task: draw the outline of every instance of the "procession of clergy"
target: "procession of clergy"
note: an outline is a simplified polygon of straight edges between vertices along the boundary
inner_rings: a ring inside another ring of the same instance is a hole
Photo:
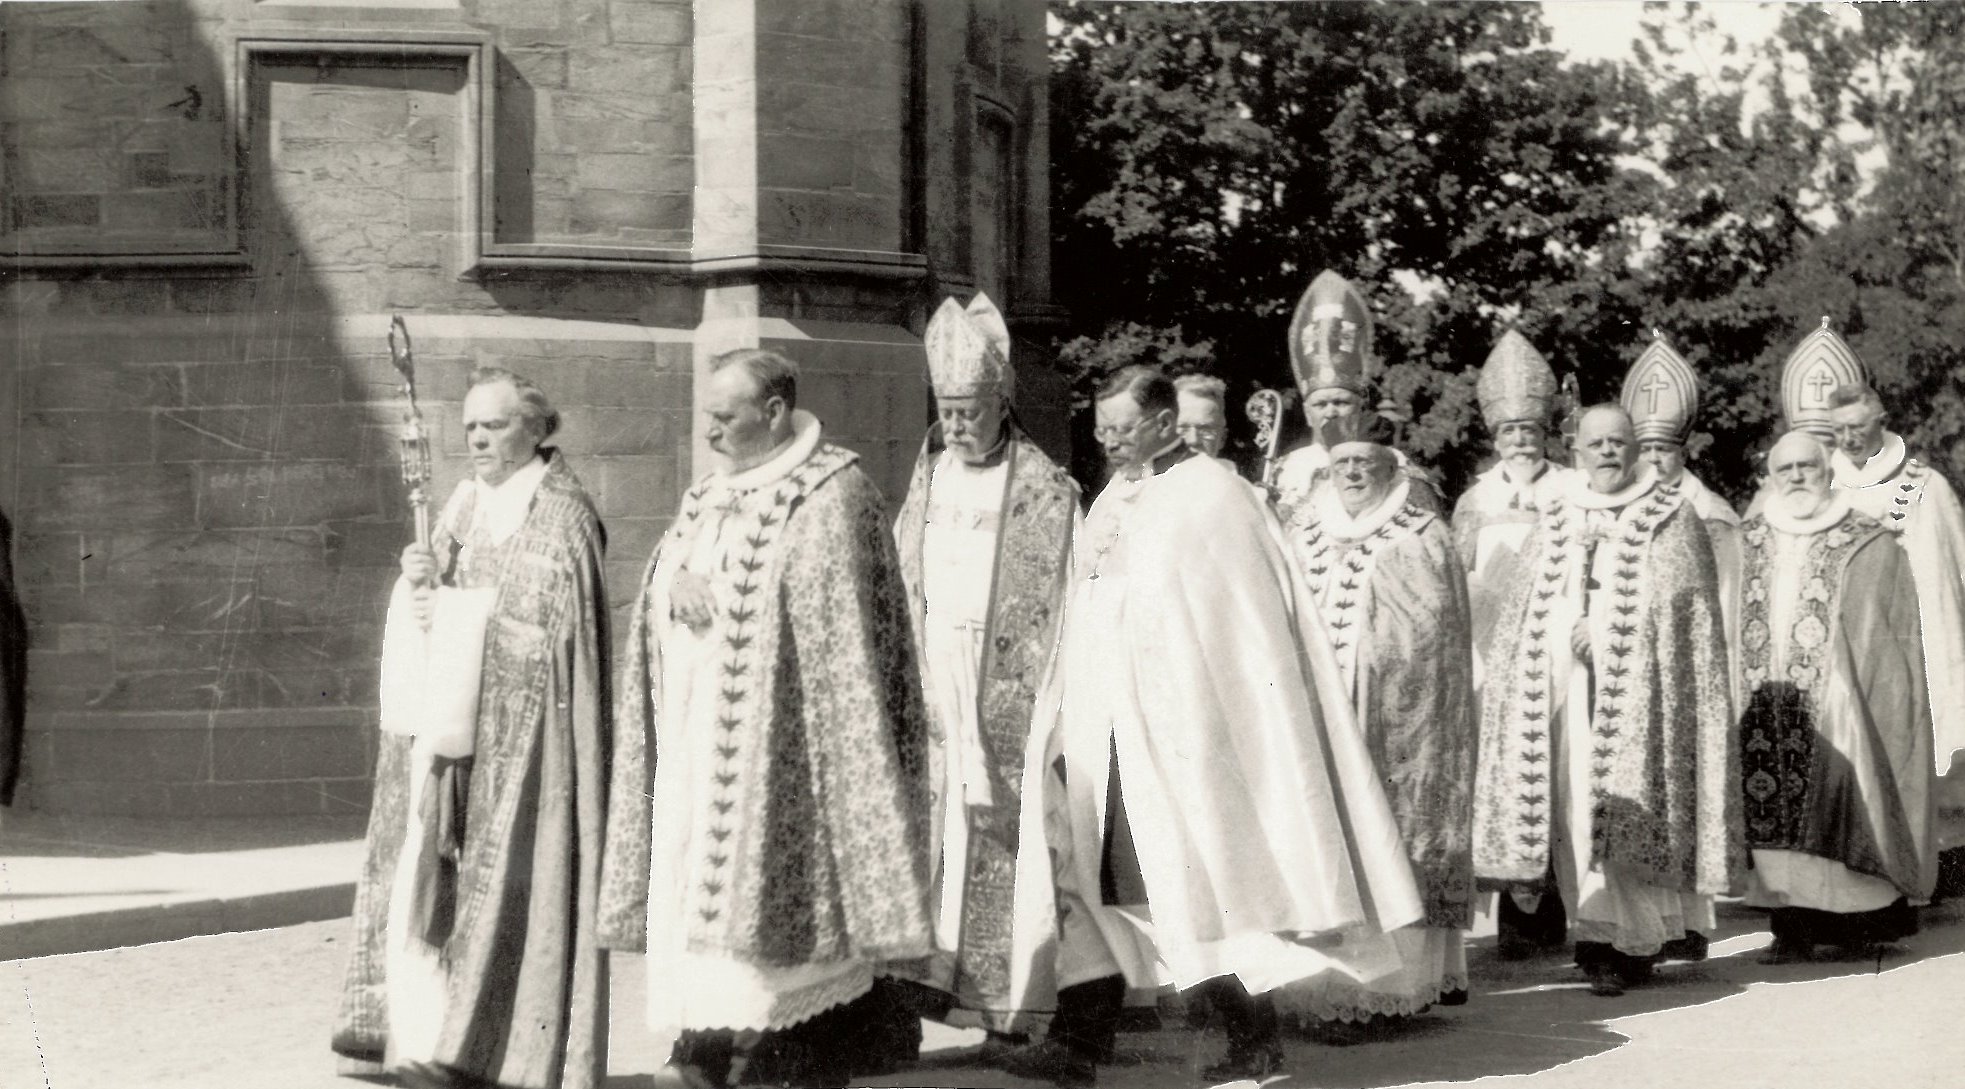
[[[1366,398],[1374,371],[1369,308],[1343,278],[1325,272],[1297,307],[1289,347],[1313,440],[1249,483],[1224,459],[1221,382],[1129,366],[1096,394],[1096,435],[1114,472],[1092,504],[1015,421],[1008,329],[988,299],[942,303],[924,338],[937,415],[897,510],[798,400],[796,363],[769,349],[719,355],[700,407],[722,467],[693,484],[645,570],[621,661],[612,661],[595,506],[549,438],[559,418],[533,382],[501,370],[474,374],[463,417],[475,473],[443,508],[434,548],[405,550],[389,638],[476,685],[460,714],[385,676],[384,736],[348,976],[334,1042],[345,1072],[415,1085],[593,1089],[605,1080],[608,950],[646,953],[647,1021],[686,1084],[836,1086],[916,1060],[923,1017],[987,1031],[971,1061],[1068,1086],[1093,1085],[1132,1002],[1177,989],[1195,1021],[1224,1030],[1228,1050],[1205,1079],[1264,1078],[1280,1069],[1286,1032],[1355,1043],[1429,1007],[1468,1001],[1465,931],[1494,910],[1504,958],[1569,944],[1595,995],[1618,996],[1665,960],[1703,958],[1719,895],[1772,911],[1768,964],[1873,947],[1911,934],[1935,887],[1940,849],[1965,841],[1950,757],[1965,741],[1965,518],[1947,481],[1906,454],[1855,356],[1825,321],[1796,347],[1780,379],[1786,422],[1745,519],[1685,469],[1699,383],[1684,359],[1656,338],[1630,367],[1621,402],[1580,411],[1568,466],[1548,459],[1558,379],[1522,334],[1506,331],[1479,373],[1478,404],[1498,457],[1449,511]]]

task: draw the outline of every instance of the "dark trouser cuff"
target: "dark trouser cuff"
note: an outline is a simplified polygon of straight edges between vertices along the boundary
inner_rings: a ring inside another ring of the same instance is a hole
[[[1639,956],[1618,952],[1610,942],[1577,941],[1575,945],[1575,961],[1578,966],[1587,969],[1594,967],[1606,967],[1630,979],[1637,979],[1648,975],[1661,958],[1661,954]]]
[[[1280,1041],[1279,1017],[1272,996],[1268,994],[1251,995],[1238,977],[1223,977],[1201,985],[1213,1002],[1228,1040],[1230,1056],[1240,1056],[1275,1047]]]
[[[1058,997],[1058,1010],[1050,1029],[1049,1038],[1060,1042],[1075,1054],[1097,1061],[1107,1060],[1116,1044],[1117,1026],[1122,1010],[1126,987],[1123,976],[1112,975],[1060,989]]]
[[[1918,932],[1917,916],[1905,898],[1901,897],[1886,907],[1866,912],[1838,913],[1805,908],[1778,908],[1771,911],[1770,928],[1776,939],[1799,943],[1857,946],[1870,943],[1895,941]]]

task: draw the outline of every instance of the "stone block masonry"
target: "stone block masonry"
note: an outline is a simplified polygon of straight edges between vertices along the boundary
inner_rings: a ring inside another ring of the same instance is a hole
[[[375,743],[376,659],[385,595],[409,532],[394,439],[401,404],[382,349],[386,314],[307,319],[279,337],[252,332],[258,315],[199,312],[124,319],[32,317],[32,337],[7,337],[4,349],[22,379],[17,548],[23,595],[34,633],[29,757],[22,804],[38,809],[136,815],[361,812]],[[409,315],[442,472],[435,491],[439,504],[462,477],[456,416],[470,367],[495,364],[535,377],[564,411],[560,445],[599,501],[615,547],[609,571],[621,609],[677,498],[677,451],[687,446],[690,353],[684,335],[634,324],[490,315]],[[113,312],[119,285],[101,281],[58,285],[77,308]]]
[[[929,413],[919,332],[934,304],[979,282],[971,246],[973,113],[984,90],[1027,136],[1041,135],[1043,6],[1036,0],[462,0],[454,6],[249,3],[242,0],[129,0],[117,3],[0,3],[0,359],[0,504],[15,525],[15,567],[31,628],[29,735],[18,805],[29,810],[143,816],[357,814],[367,809],[376,739],[376,660],[387,593],[410,532],[396,449],[402,407],[385,337],[392,312],[409,321],[441,503],[467,474],[457,416],[471,369],[499,365],[536,379],[565,413],[559,445],[596,500],[609,536],[606,574],[617,639],[641,572],[688,482],[712,467],[693,406],[713,351],[757,344],[783,349],[805,367],[801,396],[897,503]],[[1043,307],[1048,273],[1042,213],[1027,212],[1021,250],[992,256],[1005,311]],[[1026,40],[1039,67],[1005,61]]]

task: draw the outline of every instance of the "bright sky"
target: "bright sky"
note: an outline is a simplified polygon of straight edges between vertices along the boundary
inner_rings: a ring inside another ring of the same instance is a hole
[[[1639,0],[1542,0],[1544,19],[1551,29],[1554,45],[1580,60],[1613,59],[1628,56],[1631,42],[1638,37],[1644,4]],[[1760,3],[1755,0],[1707,0],[1703,7],[1721,33],[1731,33],[1743,49],[1771,36],[1778,22],[1780,3]],[[1718,70],[1721,57],[1710,58],[1713,69]]]

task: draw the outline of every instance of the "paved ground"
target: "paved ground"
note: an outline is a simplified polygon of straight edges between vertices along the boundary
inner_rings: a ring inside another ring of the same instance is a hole
[[[1924,932],[1879,964],[1818,964],[1772,969],[1752,963],[1766,938],[1753,914],[1730,912],[1711,962],[1666,967],[1661,984],[1617,999],[1592,998],[1571,969],[1556,960],[1500,966],[1477,948],[1473,1003],[1424,1017],[1397,1040],[1344,1049],[1292,1043],[1289,1086],[1352,1087],[1446,1084],[1505,1074],[1524,1089],[1724,1086],[1728,1089],[1952,1089],[1965,1083],[1965,948],[1965,911],[1948,905],[1928,913]],[[359,1089],[362,1083],[336,1078],[325,1045],[344,954],[346,922],[335,921],[107,951],[0,962],[0,1089]],[[1221,1042],[1185,1031],[1122,1036],[1122,1064],[1104,1069],[1101,1084],[1119,1089],[1200,1085],[1192,1071],[1215,1058]],[[618,961],[610,1089],[650,1089],[660,1063],[639,1020],[643,981],[636,959]],[[931,1026],[931,1066],[867,1084],[1022,1087],[1031,1084],[959,1063],[966,1037]]]
[[[220,819],[177,821],[3,813],[0,822],[0,959],[97,950],[328,919],[348,914],[361,861],[363,818]]]

